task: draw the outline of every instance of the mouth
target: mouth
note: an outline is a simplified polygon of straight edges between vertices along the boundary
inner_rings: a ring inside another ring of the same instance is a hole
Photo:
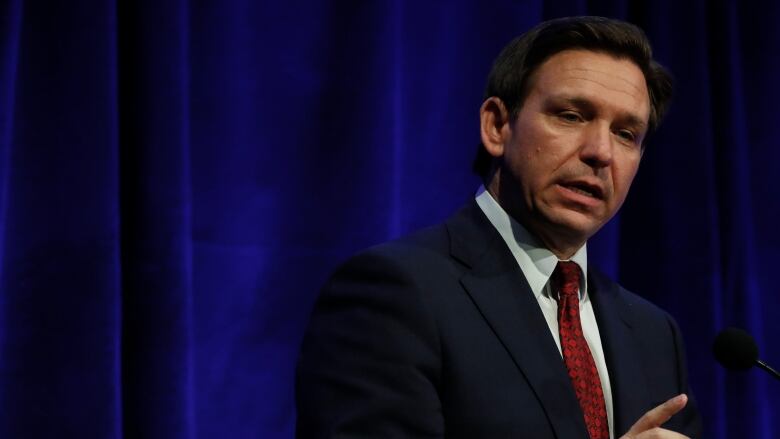
[[[604,196],[603,190],[600,186],[586,182],[582,181],[573,181],[569,182],[563,182],[558,184],[568,190],[581,195],[591,198],[599,200],[603,200]]]

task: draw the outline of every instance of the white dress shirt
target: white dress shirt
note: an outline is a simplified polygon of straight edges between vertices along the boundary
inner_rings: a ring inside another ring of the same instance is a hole
[[[559,352],[561,352],[557,313],[557,302],[551,293],[549,280],[559,260],[556,255],[546,248],[517,221],[510,217],[494,198],[481,186],[476,195],[476,202],[506,243],[521,269],[543,313]],[[599,375],[604,396],[609,426],[610,438],[614,439],[613,410],[611,388],[599,332],[592,305],[587,292],[587,252],[585,244],[569,259],[579,265],[583,274],[580,283],[580,316],[583,333],[595,362]]]

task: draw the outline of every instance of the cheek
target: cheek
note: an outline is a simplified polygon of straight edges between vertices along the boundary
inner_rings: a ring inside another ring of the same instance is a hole
[[[551,173],[551,169],[545,159],[548,158],[543,155],[530,153],[526,153],[519,157],[513,168],[516,178],[525,190],[536,191],[540,190],[545,184],[545,180]]]
[[[614,184],[616,192],[622,200],[626,196],[638,170],[639,159],[635,160],[632,160],[626,163],[622,167],[615,168],[614,174]]]
[[[546,187],[558,168],[566,162],[567,155],[562,146],[573,142],[568,142],[558,133],[552,132],[542,121],[535,119],[523,119],[515,127],[514,136],[505,149],[505,159],[515,177],[525,192],[533,194],[541,191]]]

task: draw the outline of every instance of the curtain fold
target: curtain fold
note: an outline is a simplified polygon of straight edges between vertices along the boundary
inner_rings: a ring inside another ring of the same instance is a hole
[[[189,60],[188,5],[186,0],[172,2],[141,1],[118,3],[118,70],[119,102],[115,111],[119,118],[120,202],[121,221],[122,337],[121,341],[123,432],[125,437],[162,438],[191,438],[195,434],[192,350],[192,212],[190,171]]]
[[[747,113],[744,96],[744,75],[739,44],[740,24],[737,19],[735,3],[715,2],[710,10],[710,22],[712,39],[711,54],[711,70],[713,74],[713,102],[715,166],[717,174],[724,177],[717,181],[721,244],[722,289],[725,293],[720,304],[723,321],[748,329],[763,347],[763,327],[759,301],[761,294],[759,286],[756,282],[755,263],[756,254],[753,221],[754,212],[750,192],[750,167],[749,162],[752,148],[747,136]],[[768,420],[755,413],[755,406],[760,408],[767,404],[765,389],[769,383],[762,373],[722,382],[726,387],[726,412],[724,437],[743,435],[750,437],[769,437],[771,432]],[[731,417],[753,418],[754,422],[747,426],[734,426]],[[752,407],[732,403],[737,399],[753,399],[757,405]]]
[[[112,8],[109,3],[46,4],[14,1],[3,3],[2,51],[2,118],[3,124],[1,141],[2,227],[0,282],[0,389],[0,437],[78,437],[85,433],[99,437],[115,437],[121,422],[119,403],[119,287],[117,170],[114,79],[113,74]]]
[[[6,3],[0,17],[0,28],[2,35],[0,50],[0,82],[2,101],[0,101],[0,273],[2,266],[5,232],[6,215],[10,166],[11,144],[13,121],[13,111],[18,57],[22,10],[21,0],[14,0]]]

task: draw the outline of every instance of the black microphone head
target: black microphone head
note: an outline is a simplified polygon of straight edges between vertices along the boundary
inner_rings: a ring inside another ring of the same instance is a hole
[[[737,328],[726,328],[718,334],[713,345],[713,353],[717,361],[729,370],[745,370],[755,365],[758,358],[758,348],[752,336],[745,331]]]

